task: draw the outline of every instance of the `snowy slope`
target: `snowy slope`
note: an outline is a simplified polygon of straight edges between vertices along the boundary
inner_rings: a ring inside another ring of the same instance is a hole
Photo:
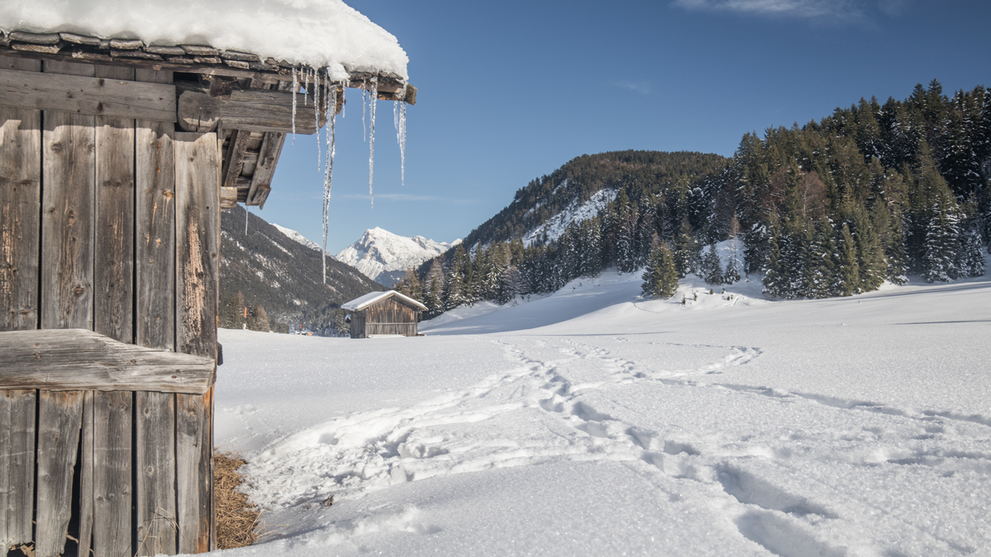
[[[596,216],[616,197],[616,190],[608,189],[601,189],[583,203],[574,202],[565,209],[552,217],[546,222],[525,234],[523,240],[524,244],[529,246],[557,240],[563,235],[568,225],[572,223],[577,224]],[[557,188],[566,187],[566,182]]]
[[[397,235],[377,227],[366,231],[358,241],[336,255],[337,259],[358,269],[367,276],[383,285],[390,286],[403,277],[407,269],[418,267],[421,263],[445,252],[460,242],[446,243],[436,242],[420,236],[410,238]]]
[[[271,225],[284,234],[289,238],[304,246],[319,252],[322,251],[322,247],[318,244],[310,240],[297,231],[292,229],[286,228],[274,223]],[[329,256],[333,257],[330,253]]]
[[[925,556],[988,555],[991,535],[987,506],[991,496],[991,378],[986,357],[991,349],[991,281],[985,278],[938,285],[912,284],[848,298],[810,301],[769,302],[760,298],[758,284],[741,282],[723,292],[686,279],[672,301],[641,301],[638,276],[607,273],[596,279],[576,281],[551,296],[441,323],[424,324],[425,338],[367,340],[321,339],[221,330],[226,364],[217,371],[217,445],[245,453],[250,497],[262,506],[268,535],[259,545],[223,555],[460,555]]]

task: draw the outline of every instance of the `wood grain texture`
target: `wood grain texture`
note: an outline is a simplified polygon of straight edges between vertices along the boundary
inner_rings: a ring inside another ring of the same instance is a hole
[[[95,555],[112,555],[133,556],[132,541],[134,534],[132,530],[132,423],[133,393],[126,391],[94,392],[93,401],[93,477],[94,519],[92,545]]]
[[[219,291],[219,204],[219,149],[216,134],[176,133],[175,149],[176,175],[177,262],[176,267],[177,302],[177,348],[180,352],[216,358],[216,332]]]
[[[168,350],[152,349],[119,342],[89,330],[81,329],[63,330],[14,331],[0,333],[0,389],[38,388],[52,390],[122,390],[197,393],[205,393],[215,381],[215,358],[173,352]]]
[[[176,447],[179,542],[179,553],[200,553],[215,549],[213,530],[214,517],[212,439],[213,405],[212,389],[203,395],[176,395]]]
[[[208,92],[197,90],[180,91],[177,108],[178,114],[178,125],[185,130],[206,132],[215,130],[218,125],[222,125],[225,129],[238,129],[289,133],[293,132],[292,93],[288,91],[262,89],[232,90],[229,96],[219,97],[211,96]],[[295,133],[309,135],[315,133],[317,128],[313,117],[304,112],[296,115]],[[297,93],[297,109],[303,105],[303,94]],[[324,125],[326,117],[321,113],[320,126]],[[312,108],[312,97],[308,102]]]
[[[135,419],[137,445],[136,449],[137,483],[135,489],[137,520],[137,554],[148,556],[162,554],[171,555],[177,552],[175,429],[175,394],[140,392],[136,394]]]
[[[43,132],[43,174],[41,282],[47,287],[41,296],[41,328],[93,328],[93,250],[95,167],[95,117],[56,111],[45,111]],[[92,65],[55,62],[45,62],[45,72],[94,75],[95,70]]]
[[[134,291],[134,241],[135,131],[133,119],[96,115],[95,200],[96,215],[94,252],[94,330],[122,342],[134,343],[133,295]],[[125,80],[134,78],[134,69],[97,66],[95,75],[99,78]]]
[[[34,329],[38,327],[38,309],[39,299],[38,278],[41,202],[41,112],[0,107],[0,210],[0,331]]]
[[[71,513],[73,470],[77,455],[82,414],[83,393],[79,391],[55,392],[41,390],[38,396],[38,424],[36,526],[35,549],[37,557],[53,557],[63,554],[67,531]]]
[[[94,490],[94,434],[94,391],[85,391],[83,401],[80,452],[79,458],[80,460],[79,527],[78,550],[77,555],[89,555],[92,548],[95,509]]]
[[[34,494],[36,390],[13,390],[0,392],[0,554],[5,555],[8,549],[32,540]]]
[[[0,69],[0,95],[5,106],[35,110],[55,110],[83,115],[95,115],[176,122],[176,99],[174,86],[167,84],[143,83],[108,77],[81,75],[68,75],[56,78],[47,69],[45,73]]]
[[[176,231],[175,210],[175,161],[173,143],[174,123],[137,120],[135,128],[136,230],[135,247],[136,341],[140,346],[175,350],[175,235]],[[153,72],[138,70],[135,79],[171,83],[172,72]]]

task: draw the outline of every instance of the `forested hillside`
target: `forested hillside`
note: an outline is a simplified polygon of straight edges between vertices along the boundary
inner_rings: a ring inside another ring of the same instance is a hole
[[[323,272],[320,252],[300,244],[254,214],[248,214],[247,233],[245,229],[245,209],[239,205],[221,213],[220,327],[240,329],[246,322],[249,329],[286,332],[301,328],[325,336],[331,336],[344,327],[344,312],[339,309],[339,305],[369,292],[385,289],[355,269],[327,256],[327,284],[323,284]],[[244,307],[248,307],[248,317],[244,318]]]
[[[400,287],[424,301],[434,314],[484,298],[504,302],[516,296],[552,291],[575,278],[594,275],[611,265],[626,273],[642,269],[655,257],[670,253],[679,276],[694,272],[714,285],[734,280],[743,272],[761,278],[767,295],[777,298],[820,298],[876,290],[886,279],[901,284],[911,275],[932,282],[984,274],[984,251],[991,234],[991,94],[982,86],[947,97],[936,80],[927,87],[917,86],[906,100],[864,100],[804,126],[768,128],[763,135],[745,134],[733,159],[694,153],[621,152],[582,156],[519,190],[509,206],[470,234],[459,248],[424,265]],[[524,242],[524,236],[562,211],[570,211],[604,189],[612,198],[594,218],[572,220],[559,236]],[[730,238],[741,249],[724,270],[706,247]]]

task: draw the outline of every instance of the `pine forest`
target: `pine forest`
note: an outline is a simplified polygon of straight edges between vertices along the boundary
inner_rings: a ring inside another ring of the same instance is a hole
[[[518,297],[555,291],[575,278],[594,276],[611,266],[623,273],[643,272],[645,297],[670,297],[680,278],[692,272],[713,286],[734,282],[744,276],[763,281],[765,295],[777,299],[847,296],[877,289],[885,280],[902,284],[911,276],[930,282],[984,275],[984,252],[991,238],[991,93],[981,86],[947,96],[935,79],[927,86],[917,85],[906,100],[862,100],[848,108],[839,108],[820,121],[744,134],[733,158],[685,152],[626,151],[581,156],[518,190],[511,205],[475,230],[457,248],[410,271],[397,288],[427,304],[430,317],[460,305],[487,299],[503,304]],[[610,198],[593,217],[571,219],[558,234],[532,235],[557,214],[585,203],[603,191]],[[732,254],[727,262],[716,255],[716,243],[729,241]]]

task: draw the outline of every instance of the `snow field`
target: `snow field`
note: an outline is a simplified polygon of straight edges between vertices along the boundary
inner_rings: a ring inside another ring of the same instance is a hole
[[[639,279],[606,273],[594,281],[580,281],[546,298],[444,323],[425,324],[426,338],[352,341],[221,331],[226,353],[246,356],[219,369],[217,438],[247,449],[249,495],[264,508],[267,527],[280,535],[237,554],[348,555],[369,552],[388,554],[543,555],[612,554],[839,556],[981,555],[991,546],[988,504],[991,499],[991,379],[987,370],[991,284],[987,280],[894,288],[855,298],[769,304],[736,287],[733,299],[685,281],[686,301],[638,301]],[[333,493],[334,506],[322,504]]]

